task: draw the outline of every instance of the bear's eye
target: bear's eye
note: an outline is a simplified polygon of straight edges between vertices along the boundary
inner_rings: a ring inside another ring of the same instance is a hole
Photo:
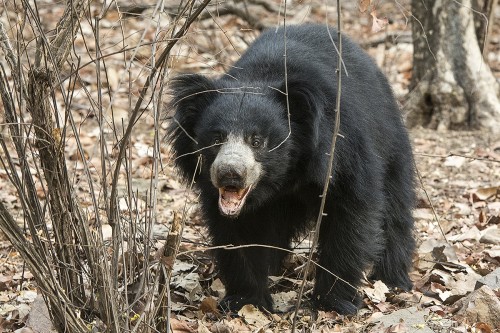
[[[223,142],[223,138],[222,134],[218,133],[214,133],[212,137],[212,145],[216,145],[214,146],[221,145]]]
[[[251,144],[253,148],[258,148],[260,147],[262,143],[261,139],[257,138],[253,138]]]

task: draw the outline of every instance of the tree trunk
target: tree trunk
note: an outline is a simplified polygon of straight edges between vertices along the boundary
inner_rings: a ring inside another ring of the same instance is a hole
[[[491,34],[495,16],[495,10],[499,0],[473,0],[473,9],[481,14],[480,16],[476,15],[475,18],[475,23],[476,35],[478,39],[478,44],[484,56],[486,51],[487,53],[487,48]]]
[[[407,114],[407,122],[409,126],[420,125],[438,130],[451,129],[470,129],[485,128],[495,132],[500,132],[500,102],[498,96],[500,91],[498,83],[483,59],[475,32],[474,13],[471,9],[471,0],[465,0],[460,3],[452,0],[412,0],[412,9],[415,19],[412,24],[414,51],[412,85],[412,91],[405,107]]]

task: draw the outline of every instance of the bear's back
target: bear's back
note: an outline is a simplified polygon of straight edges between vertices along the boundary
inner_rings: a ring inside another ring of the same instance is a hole
[[[336,48],[337,42],[337,29],[317,24],[307,24],[298,26],[288,26],[286,30],[286,41],[284,28],[266,30],[250,47],[234,65],[228,73],[239,80],[248,81],[253,81],[279,82],[283,80],[285,71],[284,61],[286,48],[287,74],[293,75],[297,72],[303,73],[308,76],[319,78],[318,76],[328,78],[335,84],[335,73],[337,65],[338,53]],[[344,65],[343,74],[370,77],[378,74],[372,59],[355,43],[343,34],[342,40],[343,46],[342,54]]]

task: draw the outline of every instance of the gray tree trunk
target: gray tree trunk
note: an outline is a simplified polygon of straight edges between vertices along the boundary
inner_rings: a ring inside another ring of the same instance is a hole
[[[418,125],[440,130],[449,129],[468,129],[485,128],[495,132],[500,132],[500,116],[499,85],[482,56],[475,32],[474,17],[470,0],[455,1],[451,0],[412,0],[412,10],[414,17],[412,28],[414,49],[412,87],[412,91],[406,104],[407,122],[410,127]]]
[[[492,31],[492,28],[494,24],[495,15],[495,11],[498,4],[498,0],[472,0],[473,8],[477,11],[482,13],[481,17],[475,16],[475,23],[476,35],[478,39],[478,43],[482,52],[484,57],[486,51]]]

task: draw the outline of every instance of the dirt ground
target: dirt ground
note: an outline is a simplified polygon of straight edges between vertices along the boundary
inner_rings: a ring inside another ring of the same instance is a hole
[[[415,211],[417,247],[411,277],[415,285],[411,292],[389,291],[382,282],[369,282],[363,287],[364,305],[357,316],[345,317],[332,313],[310,311],[307,307],[302,311],[299,326],[305,332],[500,332],[500,289],[500,137],[483,131],[457,132],[438,132],[421,128],[409,129],[418,170],[418,205]],[[286,269],[282,276],[272,278],[272,293],[282,313],[267,314],[251,308],[244,308],[237,318],[217,313],[214,304],[223,294],[223,287],[217,275],[217,269],[207,250],[209,244],[206,231],[197,211],[197,198],[180,183],[173,169],[167,145],[163,143],[158,204],[158,224],[153,227],[157,243],[155,249],[161,248],[176,212],[183,210],[187,203],[188,216],[171,284],[173,304],[171,322],[173,332],[285,332],[290,330],[293,302],[297,295],[303,258],[291,256],[285,265]],[[361,12],[355,2],[346,4],[343,13],[344,31],[363,46],[387,75],[404,110],[412,68],[411,20],[409,1],[380,1],[375,13]],[[233,63],[247,46],[258,34],[243,18],[232,15],[222,15],[196,22],[191,32],[173,49],[169,75],[186,71],[217,75],[229,64]],[[50,324],[34,318],[33,311],[45,313],[43,303],[37,301],[39,291],[22,259],[5,238],[0,233],[0,332],[50,332]],[[137,65],[130,68],[129,87],[123,90],[124,62],[120,57],[110,57],[107,63],[109,88],[117,92],[113,101],[113,117],[127,119],[132,102],[145,80],[144,65],[152,54],[151,49],[141,48],[137,55]],[[150,23],[146,18],[151,9],[147,7],[141,15],[124,18],[112,7],[101,22],[104,36],[101,47],[110,53],[126,45],[132,45],[139,32],[146,31],[146,41],[155,34],[155,30],[145,28]],[[132,176],[136,191],[148,190],[152,159],[149,149],[153,144],[154,122],[147,109],[133,133]],[[96,142],[99,132],[96,120],[88,106],[87,94],[76,93],[71,108],[78,120],[80,139],[94,169],[96,184],[99,188],[99,159]],[[331,23],[335,23],[335,7],[298,0],[288,7],[287,24],[307,22],[324,22],[327,12]],[[70,173],[74,175],[76,192],[83,207],[91,205],[86,186],[78,180],[82,170],[75,157],[77,147],[74,140],[69,138],[65,148]],[[0,168],[0,198],[22,226],[23,220],[18,197],[5,171]],[[500,79],[500,12],[497,13],[485,60],[496,76]],[[49,30],[63,9],[63,3],[39,2],[42,24]],[[272,27],[278,20],[277,13],[253,3],[248,11],[263,24]],[[85,62],[92,39],[77,38],[75,46]],[[82,67],[80,74],[90,91],[95,87],[94,72]],[[306,237],[295,245],[295,253],[307,254],[310,240]],[[9,3],[0,12],[3,22],[11,22],[15,17]],[[373,31],[373,17],[378,19],[382,29],[377,32]],[[84,22],[80,33],[92,35],[89,25]],[[271,9],[279,10],[279,1],[271,1]],[[120,30],[115,23],[120,19],[124,20]],[[125,2],[131,9],[138,4]]]

